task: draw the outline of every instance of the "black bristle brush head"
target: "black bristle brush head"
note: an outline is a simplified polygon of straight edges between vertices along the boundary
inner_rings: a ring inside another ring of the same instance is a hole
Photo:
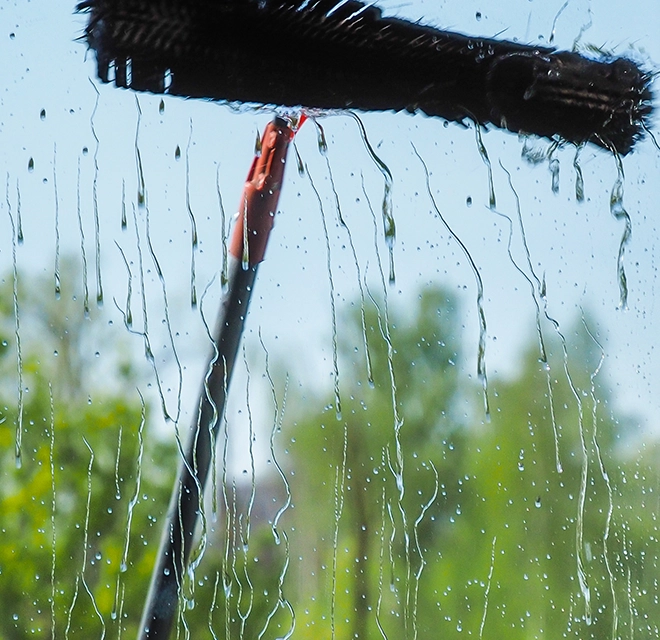
[[[108,82],[114,69],[114,84],[136,90],[218,100],[321,109],[387,110],[417,112],[459,122],[466,120],[579,144],[589,141],[626,155],[641,136],[652,111],[651,76],[627,58],[591,59],[576,53],[452,33],[394,18],[384,18],[379,9],[356,0],[309,2],[305,0],[84,0],[77,8],[90,14],[85,38],[96,54],[99,79]]]

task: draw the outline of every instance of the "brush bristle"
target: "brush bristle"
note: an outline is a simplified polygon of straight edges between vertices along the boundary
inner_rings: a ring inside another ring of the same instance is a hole
[[[453,121],[473,120],[479,123],[579,143],[590,141],[626,155],[642,133],[651,112],[650,76],[627,58],[595,60],[573,53],[451,33],[394,18],[383,18],[380,10],[357,0],[309,2],[305,0],[83,0],[77,10],[91,12],[85,37],[96,52],[99,78],[108,82],[114,69],[114,84],[138,90],[220,100],[328,109],[419,111]]]

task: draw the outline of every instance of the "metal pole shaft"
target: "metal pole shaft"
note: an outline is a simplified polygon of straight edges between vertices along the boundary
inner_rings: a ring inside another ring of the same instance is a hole
[[[287,122],[277,117],[267,128],[263,138],[261,155],[256,157],[245,185],[237,222],[230,247],[230,266],[227,291],[222,302],[213,338],[215,346],[202,387],[190,439],[184,453],[185,458],[180,465],[138,634],[139,640],[166,640],[169,636],[179,600],[179,593],[188,562],[212,457],[212,451],[223,416],[227,392],[245,321],[249,302],[259,263],[262,259],[273,221],[282,181],[286,154],[292,133]],[[243,245],[247,238],[247,252]]]

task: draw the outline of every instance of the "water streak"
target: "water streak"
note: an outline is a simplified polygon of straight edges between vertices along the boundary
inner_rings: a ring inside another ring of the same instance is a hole
[[[310,184],[318,202],[323,229],[326,247],[326,259],[331,307],[332,323],[332,337],[333,359],[334,382],[335,404],[336,414],[337,420],[341,420],[341,401],[339,383],[338,348],[337,323],[337,316],[335,300],[335,290],[332,269],[330,241],[325,212],[320,194],[315,185],[308,167],[306,167],[306,171]]]
[[[477,288],[477,308],[480,328],[477,361],[477,371],[478,377],[482,384],[484,401],[484,408],[486,420],[490,420],[490,409],[488,393],[488,383],[485,358],[486,352],[486,341],[487,329],[485,313],[483,305],[484,291],[482,277],[476,264],[466,246],[449,225],[438,206],[431,189],[430,176],[427,165],[413,144],[413,150],[424,168],[427,190],[433,209],[450,235],[459,246],[469,263],[474,276]],[[495,206],[494,201],[491,206]]]
[[[95,141],[95,148],[93,157],[94,165],[93,192],[93,211],[95,234],[95,253],[96,281],[97,287],[96,296],[97,306],[102,308],[103,302],[103,291],[101,267],[101,249],[100,226],[98,204],[98,177],[99,171],[98,156],[100,144],[95,128],[94,121],[99,102],[100,94],[94,82],[90,81],[96,93],[96,97],[95,104],[90,119],[90,126],[93,137]]]
[[[331,639],[335,640],[336,636],[337,592],[337,584],[339,540],[339,526],[343,511],[345,495],[346,470],[348,443],[348,423],[344,422],[342,457],[341,465],[336,468],[334,491],[334,519],[332,573],[331,600]]]
[[[623,205],[624,181],[624,171],[621,156],[613,149],[611,149],[615,158],[617,170],[617,177],[613,186],[610,199],[610,210],[615,219],[619,221],[623,220],[624,224],[624,230],[621,239],[617,259],[617,271],[620,295],[619,308],[626,310],[628,307],[627,301],[628,297],[628,291],[627,280],[624,265],[624,258],[625,250],[630,240],[632,233],[632,223],[629,215]]]
[[[50,424],[50,435],[49,458],[51,489],[51,569],[50,573],[51,585],[50,603],[51,623],[51,640],[55,640],[56,634],[56,608],[55,604],[56,588],[55,576],[56,572],[56,525],[55,521],[57,500],[56,495],[55,465],[54,459],[55,439],[55,415],[52,383],[49,382]]]
[[[122,188],[121,211],[121,230],[126,232],[127,226],[126,203],[125,182],[125,178],[122,178]]]
[[[592,405],[592,442],[595,450],[600,472],[607,489],[608,499],[608,508],[602,541],[604,562],[609,582],[612,601],[612,640],[616,640],[618,631],[618,600],[615,585],[615,580],[610,561],[608,544],[614,508],[613,489],[605,465],[598,439],[598,419],[597,410],[599,402],[596,395],[596,385],[595,380],[601,369],[605,359],[605,352],[603,347],[589,328],[583,313],[582,322],[587,334],[600,351],[600,359],[595,369],[590,375],[590,398]]]
[[[384,179],[384,190],[382,206],[382,213],[384,234],[389,256],[389,283],[394,285],[395,279],[394,252],[394,245],[396,238],[396,226],[393,213],[392,196],[393,178],[390,169],[376,153],[368,138],[365,126],[360,118],[352,111],[347,113],[356,121],[363,143],[368,154],[381,173]]]
[[[222,253],[221,287],[225,292],[228,284],[228,248],[227,241],[228,233],[226,215],[220,187],[220,166],[218,165],[216,172],[216,189],[220,213],[221,241]]]
[[[424,568],[427,563],[423,553],[419,538],[419,526],[423,521],[427,511],[434,503],[437,497],[439,489],[439,478],[437,470],[432,461],[428,461],[434,474],[434,489],[432,494],[428,501],[422,505],[421,511],[414,523],[413,529],[416,551],[419,557],[420,564],[414,576],[415,580],[413,598],[412,612],[413,634],[413,640],[417,640],[418,632],[417,616],[419,589],[421,579]]]
[[[492,582],[492,578],[494,571],[496,545],[497,537],[493,536],[490,565],[484,596],[484,608],[479,633],[479,639],[482,640],[488,611],[489,597]]]
[[[283,589],[290,562],[290,550],[288,537],[285,531],[279,531],[279,521],[286,511],[290,508],[292,501],[290,486],[283,469],[277,458],[275,450],[275,435],[281,432],[285,413],[288,391],[289,377],[286,378],[281,410],[279,406],[275,385],[269,367],[269,354],[262,339],[261,332],[259,332],[259,339],[265,354],[265,368],[266,376],[270,386],[274,410],[274,417],[270,437],[270,448],[271,458],[286,492],[285,500],[278,510],[272,522],[271,529],[275,543],[279,546],[284,539],[284,546],[285,558],[278,579],[278,600],[268,614],[264,625],[258,636],[258,640],[262,640],[265,635],[273,617],[280,608],[286,608],[291,614],[291,623],[283,640],[290,638],[295,630],[295,612],[289,600],[285,598]]]
[[[496,207],[496,200],[492,167],[490,159],[482,137],[481,125],[475,120],[474,124],[477,147],[482,160],[487,168],[489,195],[489,207],[492,209]]]
[[[17,417],[15,435],[15,464],[18,469],[22,466],[22,446],[24,406],[23,367],[21,340],[18,286],[17,247],[17,232],[9,196],[9,174],[7,174],[6,199],[8,214],[11,223],[12,243],[12,276],[13,287],[12,291],[14,319],[14,329],[16,344],[17,372],[17,390],[18,398]]]
[[[577,146],[575,155],[573,161],[573,166],[576,174],[575,185],[575,190],[576,200],[579,202],[584,202],[585,197],[584,190],[584,181],[582,169],[578,159],[585,144],[581,144]]]
[[[360,307],[361,325],[366,364],[367,378],[369,385],[373,387],[374,383],[370,351],[368,342],[366,322],[365,299],[364,288],[362,282],[361,270],[352,234],[350,229],[343,216],[341,205],[329,159],[327,153],[324,155],[331,187],[334,197],[337,215],[340,225],[345,231],[347,235],[355,266],[361,303]]]
[[[191,297],[191,305],[194,309],[197,304],[197,297],[195,279],[195,257],[198,245],[198,237],[196,220],[190,202],[190,166],[189,155],[193,132],[193,124],[191,118],[190,125],[189,136],[186,148],[186,165],[185,178],[186,200],[186,207],[190,218],[191,226],[191,264],[190,275]]]
[[[80,238],[80,245],[82,264],[83,304],[84,314],[87,319],[90,313],[89,300],[88,277],[88,270],[85,243],[85,239],[82,216],[80,179],[81,175],[81,163],[79,156],[77,171],[77,215]]]
[[[68,610],[67,622],[65,630],[65,639],[68,639],[68,635],[71,627],[73,611],[78,599],[80,583],[84,582],[84,578],[87,561],[87,557],[90,513],[92,492],[92,472],[95,456],[92,448],[86,438],[83,436],[83,441],[88,450],[90,455],[87,472],[87,496],[83,534],[82,558],[81,569],[76,575],[73,598],[70,606]]]
[[[123,316],[125,325],[128,330],[132,332],[133,317],[131,308],[132,292],[132,274],[129,263],[121,246],[115,240],[115,244],[121,255],[128,275],[126,305],[125,310],[121,309],[115,299],[115,304],[122,314]]]
[[[146,192],[143,168],[140,149],[139,146],[139,134],[141,122],[142,112],[138,96],[136,95],[135,99],[136,105],[137,115],[135,136],[134,143],[138,184],[137,197],[137,202],[139,207],[144,207],[146,203]]]
[[[57,181],[56,161],[57,157],[56,144],[54,144],[53,155],[53,178],[54,200],[55,228],[55,252],[54,275],[54,287],[56,300],[60,298],[61,292],[60,267],[60,239],[59,216],[59,201]]]
[[[384,570],[384,561],[386,542],[386,538],[385,534],[386,528],[386,495],[385,484],[383,484],[381,496],[381,523],[380,538],[379,567],[378,590],[378,595],[375,616],[377,626],[383,640],[388,640],[387,635],[382,624],[381,617],[383,594]],[[384,471],[385,468],[384,461],[381,466]],[[383,456],[384,459],[384,451]]]
[[[23,229],[22,225],[21,202],[21,195],[19,181],[17,178],[16,185],[16,223],[17,229],[16,234],[17,244],[22,245],[24,241]]]
[[[177,387],[177,402],[176,415],[174,419],[175,424],[177,425],[180,417],[182,400],[181,396],[183,383],[183,370],[175,343],[170,316],[168,297],[164,274],[152,243],[150,231],[150,211],[147,206],[145,219],[146,227],[146,237],[148,249],[160,283],[163,300],[165,325],[167,330],[169,341],[176,367],[178,376]]]
[[[550,364],[548,359],[544,336],[541,323],[541,303],[543,304],[545,317],[558,329],[558,323],[549,316],[547,309],[547,302],[545,282],[541,283],[537,276],[533,266],[522,215],[520,199],[513,183],[512,175],[500,160],[500,165],[507,176],[509,186],[514,196],[516,204],[516,211],[521,240],[530,276],[519,266],[512,256],[511,247],[513,231],[511,218],[501,213],[495,212],[509,220],[510,226],[508,245],[508,251],[511,262],[514,266],[530,285],[532,292],[532,298],[535,304],[536,328],[540,354],[540,361],[545,372],[546,383],[554,441],[555,455],[555,462],[558,473],[562,473],[563,469],[559,452],[559,435],[556,421]]]

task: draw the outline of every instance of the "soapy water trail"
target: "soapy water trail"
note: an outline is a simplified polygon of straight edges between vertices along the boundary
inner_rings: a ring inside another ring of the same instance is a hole
[[[81,166],[80,157],[78,157],[77,174],[77,212],[78,228],[80,236],[80,246],[82,265],[83,306],[85,318],[89,318],[90,311],[89,300],[88,277],[88,265],[85,244],[85,238],[82,215],[81,196],[81,186],[80,182],[81,172]]]
[[[357,124],[363,143],[368,154],[382,175],[384,180],[384,191],[382,205],[382,216],[385,242],[388,249],[389,261],[389,284],[395,284],[394,244],[396,239],[396,226],[393,214],[392,194],[393,180],[392,174],[389,168],[384,162],[376,153],[368,138],[365,126],[357,114],[350,111],[346,113],[353,118]]]
[[[68,611],[67,622],[65,629],[65,639],[68,639],[68,635],[71,627],[73,611],[77,602],[81,581],[86,590],[88,590],[84,577],[87,563],[87,557],[89,528],[90,512],[92,492],[92,472],[95,456],[92,448],[87,440],[83,437],[83,441],[90,454],[87,472],[87,495],[83,533],[83,541],[81,569],[76,574],[73,597]]]
[[[483,162],[487,168],[489,195],[489,207],[493,210],[496,206],[496,200],[492,167],[490,159],[482,137],[482,127],[475,119],[474,123],[475,135],[478,150]]]
[[[319,138],[324,140],[323,144],[319,143],[319,148],[325,160],[331,188],[334,198],[339,224],[346,232],[355,267],[360,297],[360,315],[362,332],[363,344],[365,355],[367,374],[367,379],[370,386],[374,386],[372,366],[367,334],[364,287],[362,281],[361,269],[351,231],[343,215],[341,205],[328,155],[328,148],[321,125],[314,119],[319,132]]]
[[[483,634],[487,617],[489,601],[489,597],[494,569],[497,537],[494,535],[492,542],[491,558],[489,571],[484,596],[484,609],[479,631],[479,640],[483,640]]]
[[[434,489],[428,501],[422,505],[420,513],[413,525],[413,531],[416,551],[420,562],[419,566],[414,576],[414,584],[412,612],[413,640],[417,640],[418,634],[418,622],[417,618],[419,589],[422,574],[427,563],[423,553],[419,538],[419,527],[423,520],[428,510],[434,503],[438,495],[439,489],[439,478],[437,470],[432,461],[429,461],[429,465],[434,475]]]
[[[100,95],[95,83],[90,78],[90,83],[94,89],[96,96],[95,103],[90,118],[90,127],[92,135],[95,141],[95,148],[93,156],[94,170],[94,174],[92,186],[92,198],[94,225],[95,247],[96,288],[96,299],[98,307],[102,307],[104,299],[103,294],[102,276],[101,267],[101,248],[100,225],[98,201],[98,182],[99,168],[98,157],[100,142],[95,127],[94,120],[98,107]]]
[[[485,361],[487,328],[486,319],[483,304],[484,295],[483,282],[480,272],[472,256],[466,246],[450,226],[438,206],[432,191],[428,166],[417,150],[414,144],[412,144],[413,151],[421,163],[424,170],[427,190],[434,212],[453,239],[458,245],[467,259],[474,276],[477,288],[477,309],[480,329],[479,336],[477,362],[477,373],[483,389],[484,409],[486,421],[490,421],[490,408],[488,392],[488,381]]]
[[[343,512],[345,496],[346,472],[348,441],[348,423],[344,420],[342,457],[342,461],[340,466],[336,468],[334,491],[334,519],[333,542],[332,571],[331,602],[331,639],[335,640],[336,634],[337,596],[339,536],[339,527]]]
[[[51,629],[51,638],[54,640],[56,636],[56,608],[55,604],[56,588],[56,543],[57,539],[56,524],[55,520],[57,504],[54,454],[55,450],[55,414],[52,384],[50,381],[48,386],[49,390],[50,420],[49,429],[50,433],[49,454],[49,464],[51,487],[51,512],[50,516],[51,532],[51,569],[50,573],[51,587],[50,599]]]
[[[498,215],[505,217],[510,222],[508,245],[507,249],[513,265],[530,285],[535,306],[535,313],[536,327],[541,363],[545,373],[551,423],[553,432],[555,455],[555,465],[558,473],[562,473],[563,469],[559,449],[559,436],[554,405],[554,395],[551,376],[551,368],[549,363],[541,321],[541,306],[539,297],[544,306],[544,316],[557,327],[557,323],[549,318],[547,310],[547,299],[545,295],[545,288],[537,276],[533,266],[525,229],[519,195],[514,185],[511,173],[500,161],[500,166],[507,176],[509,186],[514,196],[516,207],[516,213],[521,241],[530,276],[519,266],[511,254],[511,246],[513,234],[512,221],[508,216],[496,211]]]
[[[263,639],[274,616],[281,607],[289,612],[291,619],[290,625],[282,640],[287,640],[294,634],[296,618],[292,604],[284,595],[284,583],[287,575],[290,562],[290,549],[288,537],[285,530],[279,531],[279,521],[292,504],[292,497],[289,483],[282,467],[277,458],[275,448],[275,440],[276,434],[281,433],[286,407],[288,393],[289,377],[286,378],[281,408],[278,401],[275,385],[269,366],[269,354],[263,341],[261,331],[259,331],[259,340],[265,355],[265,372],[270,388],[272,398],[274,413],[269,443],[271,458],[286,492],[285,501],[279,508],[272,522],[271,531],[276,545],[280,545],[284,539],[284,561],[278,577],[278,600],[268,614],[263,627],[258,636],[258,640]]]
[[[195,258],[198,247],[197,223],[192,208],[190,200],[190,158],[189,158],[193,132],[193,123],[191,118],[190,123],[189,136],[186,148],[185,179],[186,207],[190,218],[191,226],[191,257],[190,278],[191,296],[190,300],[192,309],[196,307],[197,303]]]
[[[16,344],[17,390],[18,402],[15,435],[15,468],[22,468],[22,447],[24,404],[23,363],[21,339],[18,286],[17,243],[17,229],[12,210],[9,194],[10,177],[7,173],[6,196],[7,208],[11,226],[12,242],[12,296],[14,320],[14,332]]]
[[[128,557],[130,545],[130,539],[134,510],[139,501],[142,475],[142,471],[144,448],[144,430],[146,423],[146,405],[142,393],[138,390],[141,406],[141,413],[140,422],[137,433],[138,437],[138,450],[135,465],[135,487],[131,498],[127,506],[126,521],[124,536],[122,555],[117,577],[113,610],[110,618],[115,619],[118,611],[123,606],[120,599],[123,592],[124,581],[120,577],[128,570]],[[117,499],[119,499],[119,493],[117,493]]]
[[[59,198],[57,178],[57,148],[55,143],[53,149],[53,180],[54,202],[55,247],[54,270],[54,290],[56,299],[60,299],[61,291],[60,266],[60,235],[59,212]]]
[[[339,382],[338,349],[337,315],[335,299],[335,287],[332,269],[330,239],[323,202],[319,192],[314,182],[308,167],[305,165],[306,173],[313,191],[317,200],[321,217],[326,249],[326,261],[330,298],[332,322],[332,339],[333,361],[335,407],[337,420],[341,421],[341,400]]]
[[[590,375],[590,400],[592,404],[592,441],[601,475],[607,489],[608,501],[608,507],[605,525],[602,539],[604,563],[608,577],[612,601],[612,640],[616,639],[618,631],[618,601],[614,576],[609,557],[609,549],[608,545],[614,509],[613,490],[605,465],[598,439],[598,400],[596,396],[596,379],[603,365],[605,358],[604,348],[590,329],[587,323],[583,311],[582,316],[582,322],[586,332],[589,337],[600,351],[599,363]]]

